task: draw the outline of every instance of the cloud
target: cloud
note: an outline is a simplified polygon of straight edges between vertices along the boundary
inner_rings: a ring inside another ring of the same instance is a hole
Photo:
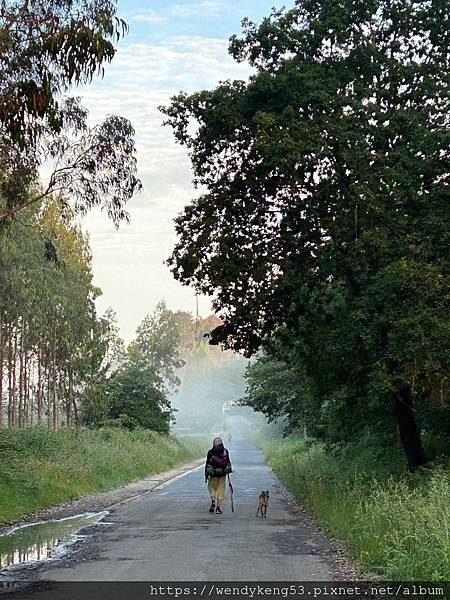
[[[148,24],[158,24],[174,19],[199,18],[213,20],[223,17],[224,14],[229,14],[235,12],[242,12],[242,7],[236,4],[232,4],[226,0],[200,0],[202,1],[182,4],[178,3],[170,5],[158,11],[152,9],[148,9],[138,12],[130,13],[126,16],[131,21],[142,22]]]
[[[152,9],[148,9],[141,13],[132,13],[127,17],[131,21],[135,21],[153,25],[154,24],[163,22],[167,20],[167,17],[165,17],[161,14]]]
[[[104,89],[109,93],[122,90],[138,95],[143,92],[162,93],[167,90],[173,93],[183,88],[190,91],[213,86],[222,79],[247,77],[249,68],[232,60],[227,51],[228,41],[218,38],[204,38],[197,36],[173,36],[158,44],[134,43],[120,48],[111,64],[107,68],[105,79],[87,88],[84,96],[95,94]],[[134,103],[135,97],[129,95],[129,100]],[[113,94],[110,102],[116,102]]]
[[[94,84],[83,92],[83,102],[89,109],[92,122],[99,122],[107,113],[119,114],[130,119],[136,131],[136,142],[138,155],[139,175],[144,181],[145,191],[139,200],[139,206],[133,202],[133,212],[148,203],[153,206],[182,208],[193,194],[190,166],[186,150],[175,144],[171,131],[162,126],[163,116],[157,108],[161,105],[167,105],[172,95],[182,89],[190,92],[203,88],[212,88],[221,80],[228,78],[246,79],[250,70],[245,66],[236,64],[227,54],[227,43],[223,39],[178,36],[167,39],[164,43],[151,45],[142,43],[132,44],[121,48],[103,80]]]
[[[240,11],[240,7],[232,4],[226,0],[202,0],[201,2],[197,2],[185,4],[177,4],[173,5],[168,9],[171,15],[185,17],[193,17],[201,15],[209,18],[216,17],[221,17],[225,13]]]
[[[83,227],[91,232],[91,246],[93,251],[94,281],[104,292],[98,303],[99,311],[111,305],[117,310],[123,336],[128,340],[132,337],[136,325],[155,305],[162,296],[177,309],[194,310],[194,293],[176,282],[164,262],[169,256],[176,241],[173,220],[199,191],[192,188],[192,173],[186,150],[175,143],[170,129],[162,126],[163,116],[158,110],[158,106],[168,104],[172,95],[182,90],[189,92],[215,87],[220,80],[233,79],[246,79],[250,72],[248,67],[235,63],[227,53],[227,39],[183,35],[169,37],[157,43],[136,42],[121,45],[104,78],[81,90],[83,104],[89,109],[92,123],[100,121],[108,114],[118,114],[130,119],[134,126],[138,160],[138,173],[144,184],[144,191],[130,202],[128,207],[131,217],[131,226],[122,225],[117,232],[101,211],[95,211],[83,220]],[[221,3],[212,1],[196,4],[211,11],[218,9]],[[202,299],[205,313],[210,309],[209,299]],[[149,18],[158,18],[150,11]]]

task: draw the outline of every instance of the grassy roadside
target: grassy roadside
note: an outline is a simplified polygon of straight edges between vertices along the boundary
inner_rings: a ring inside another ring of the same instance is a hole
[[[412,475],[398,468],[395,457],[370,459],[370,449],[363,445],[344,448],[331,453],[318,443],[306,443],[302,440],[288,439],[262,445],[267,461],[297,500],[315,515],[328,533],[344,541],[353,557],[363,569],[378,573],[391,580],[450,581],[450,470],[444,462],[430,470]]]
[[[42,428],[30,428],[14,430],[0,430],[0,525],[13,521],[38,509],[100,491],[109,490],[140,478],[178,466],[203,455],[207,445],[201,438],[177,438],[164,436],[148,430],[129,431],[116,429],[86,430],[63,430],[55,431]]]

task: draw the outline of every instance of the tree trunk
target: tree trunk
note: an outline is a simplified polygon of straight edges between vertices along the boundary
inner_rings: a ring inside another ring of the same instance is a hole
[[[32,366],[32,359],[26,351],[25,356],[25,366],[24,373],[25,377],[24,394],[24,402],[25,422],[25,426],[28,426],[32,424],[32,409],[33,411],[31,394]]]
[[[412,391],[409,386],[402,386],[395,392],[395,411],[397,416],[399,429],[400,437],[407,460],[410,471],[415,471],[419,466],[424,465],[427,461],[422,445],[421,437],[417,423],[413,406]]]
[[[11,420],[10,427],[15,427],[17,424],[16,389],[16,380],[17,358],[17,345],[18,339],[17,330],[14,326],[13,330],[14,342],[12,350],[11,376],[10,385]]]
[[[18,344],[19,364],[19,390],[18,413],[18,421],[17,423],[19,427],[24,427],[24,355],[25,351],[24,346],[24,320],[21,316],[20,339],[20,343]]]
[[[13,411],[13,337],[12,339],[13,333],[12,326],[13,325],[9,324],[8,329],[8,426],[10,429],[13,425],[14,416]]]
[[[43,354],[41,345],[41,341],[38,349],[37,362],[38,373],[37,392],[37,419],[38,425],[42,425],[43,419],[43,393],[42,370]]]
[[[27,379],[27,388],[26,392],[27,406],[27,425],[31,427],[34,423],[34,396],[33,392],[35,391],[34,384],[36,379],[35,368],[35,358],[32,354],[29,358],[28,366]]]
[[[0,312],[0,430],[3,425],[3,382],[4,366],[3,333],[3,323],[2,312]]]
[[[78,409],[75,398],[75,395],[73,395],[72,398],[73,410],[76,427],[80,427],[81,426],[81,422],[80,417],[78,411]]]
[[[57,379],[56,356],[56,346],[57,342],[56,333],[56,318],[55,320],[53,334],[52,362],[52,417],[53,415],[52,424],[53,428],[57,430],[59,423],[59,410],[57,394]]]
[[[51,371],[50,367],[48,367],[47,372],[47,391],[46,389],[47,395],[47,425],[49,429],[50,427],[51,429],[53,420],[52,413],[52,403],[51,398],[52,400],[51,381]]]
[[[68,387],[66,399],[66,410],[67,426],[69,429],[72,425],[72,409],[74,400],[73,397],[73,371],[71,365],[68,370]]]

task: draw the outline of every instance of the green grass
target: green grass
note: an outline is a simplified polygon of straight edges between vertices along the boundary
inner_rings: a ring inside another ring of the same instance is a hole
[[[431,469],[412,475],[400,467],[404,457],[395,450],[380,452],[380,457],[373,456],[373,448],[363,443],[331,452],[319,444],[293,440],[284,440],[264,446],[268,462],[296,499],[315,515],[326,531],[345,542],[351,554],[362,569],[377,573],[392,580],[450,581],[450,471],[448,462],[443,461]]]
[[[84,430],[63,430],[55,431],[42,428],[30,428],[11,430],[0,430],[0,524],[12,522],[38,509],[96,492],[113,489],[127,483],[180,465],[203,455],[207,448],[207,443],[201,438],[179,438],[164,436],[148,430],[127,431],[118,429]]]

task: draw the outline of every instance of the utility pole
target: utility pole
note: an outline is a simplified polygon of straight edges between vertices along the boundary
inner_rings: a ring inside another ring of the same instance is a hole
[[[195,337],[196,343],[198,340],[198,333],[199,313],[199,309],[198,292],[195,292],[196,308],[195,328]]]

